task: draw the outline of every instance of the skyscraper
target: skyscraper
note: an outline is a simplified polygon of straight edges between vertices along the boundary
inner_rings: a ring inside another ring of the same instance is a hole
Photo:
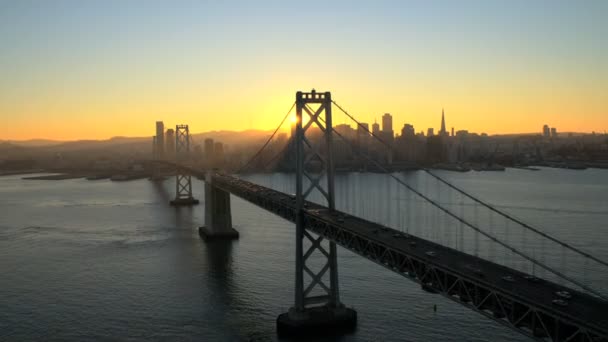
[[[152,154],[154,158],[154,159],[158,158],[157,151],[156,136],[153,136],[152,139]]]
[[[413,125],[409,124],[406,123],[402,129],[402,130],[401,134],[402,138],[414,138],[415,136],[415,130]]]
[[[427,131],[427,135],[428,137],[433,136],[434,136],[434,128],[428,128]]]
[[[356,139],[357,145],[361,148],[366,148],[368,144],[369,138],[370,140],[369,128],[369,124],[367,123],[362,123],[357,127],[356,134]]]
[[[214,140],[210,138],[206,138],[204,142],[204,156],[205,160],[209,163],[213,162],[214,158]]]
[[[222,164],[224,160],[224,151],[223,144],[220,142],[215,142],[214,147],[214,163],[216,167],[220,167]]]
[[[446,131],[445,119],[444,110],[442,107],[441,128],[439,132],[439,135],[442,136],[447,136],[448,134],[447,129]]]
[[[557,138],[557,132],[556,127],[552,127],[551,130],[551,137],[555,138],[556,136]]]
[[[373,125],[372,123],[372,132],[374,135],[378,135],[380,132],[380,128],[379,124],[375,121]]]
[[[357,126],[357,134],[360,135],[369,135],[369,124],[367,123],[359,123],[361,124]]]
[[[165,145],[165,152],[168,157],[174,155],[175,153],[175,131],[172,129],[167,129],[165,135],[165,140],[166,138]]]
[[[159,159],[163,159],[164,157],[165,144],[164,135],[164,123],[161,121],[157,121],[156,124],[156,141],[158,157]]]
[[[543,127],[543,136],[548,138],[549,136],[550,138],[550,129],[548,125],[546,123]]]
[[[391,132],[393,131],[392,122],[392,118],[391,114],[387,113],[385,113],[382,117],[382,131],[385,132]]]

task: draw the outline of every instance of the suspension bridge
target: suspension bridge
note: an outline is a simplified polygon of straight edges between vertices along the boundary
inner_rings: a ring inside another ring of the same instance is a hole
[[[280,334],[298,334],[304,332],[353,329],[357,320],[356,312],[341,302],[339,290],[337,252],[338,245],[419,284],[422,290],[448,298],[497,322],[534,339],[542,341],[608,341],[608,295],[601,277],[581,276],[580,268],[604,275],[608,263],[586,251],[520,219],[477,197],[430,170],[422,170],[426,185],[422,186],[394,173],[360,149],[333,128],[332,109],[336,108],[388,151],[393,147],[370,131],[334,100],[329,92],[297,92],[296,100],[274,132],[250,160],[234,173],[199,169],[188,162],[191,140],[188,125],[177,125],[175,133],[176,145],[175,161],[162,160],[155,155],[154,165],[174,168],[176,172],[176,195],[171,205],[191,205],[199,203],[192,195],[192,175],[205,180],[205,226],[198,230],[210,244],[215,238],[234,239],[240,235],[231,225],[230,194],[237,196],[295,224],[295,286],[293,307],[277,317],[277,329]],[[336,187],[333,155],[335,141],[343,142],[355,154],[382,170],[406,196],[405,221],[400,227],[392,227],[349,214],[336,208]],[[296,113],[296,133],[278,153],[265,163],[294,154],[294,191],[282,191],[246,180],[246,170],[258,160],[295,107]],[[562,261],[559,265],[543,257],[538,247],[558,253]],[[437,226],[435,230],[443,233],[430,236],[418,226]],[[432,219],[423,222],[410,220],[421,214]],[[519,244],[513,236],[521,237]]]

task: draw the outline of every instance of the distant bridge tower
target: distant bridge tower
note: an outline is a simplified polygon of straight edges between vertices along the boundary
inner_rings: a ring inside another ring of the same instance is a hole
[[[320,236],[316,237],[306,230],[303,213],[306,199],[315,189],[324,197],[331,212],[335,209],[334,185],[334,169],[332,151],[332,117],[331,110],[332,102],[330,92],[318,93],[313,89],[310,93],[296,92],[296,130],[295,134],[296,166],[296,253],[295,304],[288,312],[280,315],[277,319],[277,329],[279,334],[298,334],[319,331],[334,331],[338,329],[352,329],[356,324],[356,311],[344,307],[340,300],[339,293],[336,246],[334,242],[326,241]],[[314,125],[324,134],[322,139],[311,141],[305,133]],[[312,164],[321,165],[321,171],[317,173],[310,172]],[[310,264],[320,262],[322,266],[317,268]],[[308,120],[304,121],[303,112]]]
[[[197,204],[200,202],[192,196],[192,189],[191,174],[185,174],[185,170],[178,166],[176,170],[176,196],[174,200],[170,201],[170,205],[180,206],[184,205],[187,206]],[[188,160],[190,152],[190,141],[188,125],[176,125],[175,134],[175,150],[176,164],[180,164],[184,163]]]

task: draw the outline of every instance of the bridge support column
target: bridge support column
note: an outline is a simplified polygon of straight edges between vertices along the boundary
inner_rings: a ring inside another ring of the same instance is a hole
[[[294,306],[286,313],[279,315],[277,319],[277,331],[279,335],[334,334],[355,329],[357,318],[356,311],[346,307],[340,302],[338,282],[337,257],[335,242],[328,241],[305,230],[304,207],[308,195],[315,189],[325,198],[330,211],[335,210],[334,185],[334,169],[332,151],[332,137],[331,96],[330,92],[318,93],[314,91],[307,93],[297,92],[296,97],[296,195],[296,243],[295,300]],[[324,133],[324,139],[311,141],[306,136],[306,132],[313,124]],[[321,171],[317,173],[309,172],[313,165],[322,165]],[[302,112],[307,114],[308,121],[303,125]]]
[[[183,170],[178,167],[176,170],[176,196],[174,200],[170,201],[170,204],[174,206],[189,206],[198,204],[200,202],[192,196],[192,188],[191,175],[185,174]],[[177,164],[187,161],[190,156],[190,141],[188,125],[176,125],[175,135],[176,143],[175,145],[176,149],[176,158]]]
[[[199,233],[204,240],[221,239],[238,239],[239,233],[232,227],[231,212],[230,193],[213,186],[212,172],[208,172],[206,176],[205,187],[205,226],[199,228]]]

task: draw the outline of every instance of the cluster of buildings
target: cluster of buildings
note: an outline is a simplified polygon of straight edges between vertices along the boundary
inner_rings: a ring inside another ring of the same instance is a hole
[[[404,170],[431,167],[460,171],[471,170],[503,170],[505,166],[526,166],[535,165],[608,167],[608,139],[606,134],[571,134],[563,133],[558,136],[556,128],[544,125],[540,134],[499,135],[489,136],[484,133],[478,134],[464,130],[446,129],[446,112],[442,109],[439,129],[430,128],[416,132],[413,124],[405,123],[399,130],[395,129],[393,117],[390,113],[383,114],[379,123],[361,123],[354,127],[347,124],[334,125],[334,129],[338,136],[333,139],[333,154],[335,168],[340,171],[359,171]],[[205,168],[239,169],[260,149],[257,144],[245,144],[229,151],[226,144],[207,137],[201,145],[191,142],[189,160]],[[248,171],[293,171],[295,164],[295,147],[292,140],[295,130],[292,126],[291,138],[288,133],[279,133],[276,137],[248,168]],[[176,130],[165,129],[162,121],[156,124],[156,134],[154,138],[154,154],[158,159],[175,159]],[[312,127],[306,132],[309,141],[319,141],[323,136],[321,131]]]
[[[394,170],[404,170],[422,167],[436,167],[462,171],[471,169],[486,170],[503,170],[505,166],[554,165],[582,160],[591,161],[599,160],[608,166],[608,140],[605,135],[558,135],[555,127],[544,126],[541,134],[498,135],[490,136],[484,133],[478,134],[463,130],[447,129],[445,112],[442,108],[440,126],[437,132],[432,128],[417,132],[412,124],[405,123],[399,131],[395,131],[391,113],[385,113],[381,118],[381,125],[375,121],[370,128],[368,123],[360,123],[354,128],[347,124],[334,125],[334,130],[339,134],[333,141],[334,164],[338,170],[349,171],[376,171],[378,164],[387,169]],[[287,171],[293,168],[293,153],[287,152],[284,156],[280,169]],[[312,128],[307,133],[310,140],[321,139],[321,132]],[[600,165],[592,161],[590,165]]]
[[[224,166],[225,162],[225,150],[227,149],[227,145],[223,144],[223,143],[210,138],[206,138],[204,142],[203,164],[208,167],[215,168],[220,168]]]
[[[337,125],[333,128],[346,140],[334,139],[335,146],[334,159],[338,167],[346,169],[359,169],[364,170],[372,168],[374,164],[378,163],[392,169],[405,169],[414,168],[424,165],[443,163],[456,163],[468,160],[473,156],[487,154],[488,147],[486,134],[479,135],[463,130],[455,132],[453,127],[449,132],[446,127],[445,113],[442,109],[440,129],[435,133],[435,128],[428,128],[426,132],[422,131],[417,132],[412,124],[405,123],[399,132],[395,132],[393,124],[393,116],[389,113],[385,113],[381,119],[381,125],[376,122],[373,123],[370,131],[368,123],[360,123],[355,129],[346,124]],[[370,165],[370,159],[375,160]]]
[[[190,139],[187,143],[190,151],[187,157],[190,161],[196,162],[207,168],[218,168],[223,167],[225,160],[225,152],[227,145],[209,138],[205,139],[204,146],[195,143],[189,134]],[[176,158],[176,146],[179,142],[176,134],[176,130],[169,128],[165,130],[163,121],[156,121],[156,134],[153,138],[152,152],[155,159],[164,160],[172,160]]]
[[[554,127],[549,127],[546,123],[543,127],[542,133],[543,137],[548,138],[552,138],[550,137],[556,138],[557,136],[557,129]]]
[[[440,129],[429,128],[425,131],[416,131],[413,125],[406,123],[399,129],[395,129],[392,115],[387,113],[382,115],[380,123],[362,123],[354,127],[344,124],[333,126],[337,136],[333,140],[334,165],[338,171],[363,171],[402,170],[430,167],[462,171],[470,169],[501,170],[505,166],[524,167],[538,165],[556,167],[579,168],[591,167],[608,168],[608,133],[579,133],[557,132],[557,128],[544,125],[539,133],[508,135],[492,135],[471,133],[466,130],[447,129],[445,111],[441,112]],[[150,146],[148,141],[137,138],[119,138],[96,142],[75,142],[40,148],[28,148],[5,143],[0,145],[0,170],[7,170],[40,168],[86,174],[93,172],[97,174],[141,173],[142,161],[150,160]],[[204,168],[218,168],[226,170],[241,170],[246,164],[249,172],[293,171],[295,164],[295,147],[289,133],[281,133],[260,152],[261,147],[269,136],[267,132],[233,132],[229,134],[209,136],[198,145],[190,135],[188,161]],[[154,157],[163,160],[175,160],[176,146],[182,126],[166,129],[164,123],[160,121],[156,123],[156,131],[152,145]],[[311,127],[306,136],[312,142],[322,144],[322,132]],[[223,142],[230,142],[231,149]],[[258,156],[251,162],[253,155]]]

